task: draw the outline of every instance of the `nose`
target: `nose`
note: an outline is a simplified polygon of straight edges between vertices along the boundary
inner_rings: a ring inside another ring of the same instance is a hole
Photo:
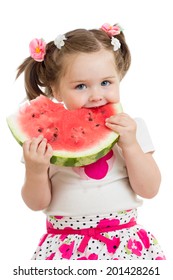
[[[95,101],[94,102],[100,101],[104,98],[101,96],[91,96],[89,99],[90,103],[91,102]]]
[[[103,100],[103,96],[97,91],[99,90],[92,90],[91,95],[90,93],[89,101],[92,102],[97,102]]]

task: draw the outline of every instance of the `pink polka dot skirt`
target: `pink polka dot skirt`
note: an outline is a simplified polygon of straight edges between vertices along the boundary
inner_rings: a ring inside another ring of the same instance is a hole
[[[164,260],[165,258],[164,254],[156,239],[151,232],[145,229],[140,225],[137,224],[137,210],[135,209],[101,215],[83,216],[70,217],[62,216],[48,216],[46,224],[47,226],[47,232],[43,235],[31,260]]]

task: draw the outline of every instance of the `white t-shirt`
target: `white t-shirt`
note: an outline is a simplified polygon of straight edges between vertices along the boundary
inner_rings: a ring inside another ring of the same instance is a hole
[[[135,208],[142,204],[142,199],[137,196],[133,191],[130,185],[124,160],[120,149],[117,143],[109,153],[97,162],[87,166],[81,167],[62,167],[51,164],[49,174],[52,185],[52,199],[48,208],[44,210],[45,214],[50,215],[75,216],[108,213]],[[137,139],[144,153],[153,152],[154,148],[146,126],[143,120],[139,118],[135,120],[137,124]]]

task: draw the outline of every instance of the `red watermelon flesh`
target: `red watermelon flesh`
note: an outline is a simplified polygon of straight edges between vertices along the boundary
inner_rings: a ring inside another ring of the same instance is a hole
[[[69,110],[65,109],[64,105],[60,103],[56,103],[41,94],[39,97],[21,106],[18,112],[8,117],[7,120],[9,127],[17,141],[21,144],[27,139],[39,136],[41,133],[51,145],[54,151],[53,157],[51,158],[51,162],[55,164],[69,166],[80,166],[89,164],[95,161],[109,152],[109,151],[118,139],[119,135],[109,129],[105,125],[105,119],[122,111],[121,104],[109,104],[95,108],[83,108],[75,110]]]

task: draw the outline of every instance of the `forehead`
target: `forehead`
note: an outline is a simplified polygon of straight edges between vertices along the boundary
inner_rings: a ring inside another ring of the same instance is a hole
[[[94,72],[95,74],[99,73],[103,75],[103,76],[107,74],[107,72],[115,71],[116,70],[115,61],[114,55],[112,51],[102,50],[99,51],[90,53],[84,53],[72,54],[65,58],[65,76],[69,76],[73,77],[78,76],[87,76]]]

